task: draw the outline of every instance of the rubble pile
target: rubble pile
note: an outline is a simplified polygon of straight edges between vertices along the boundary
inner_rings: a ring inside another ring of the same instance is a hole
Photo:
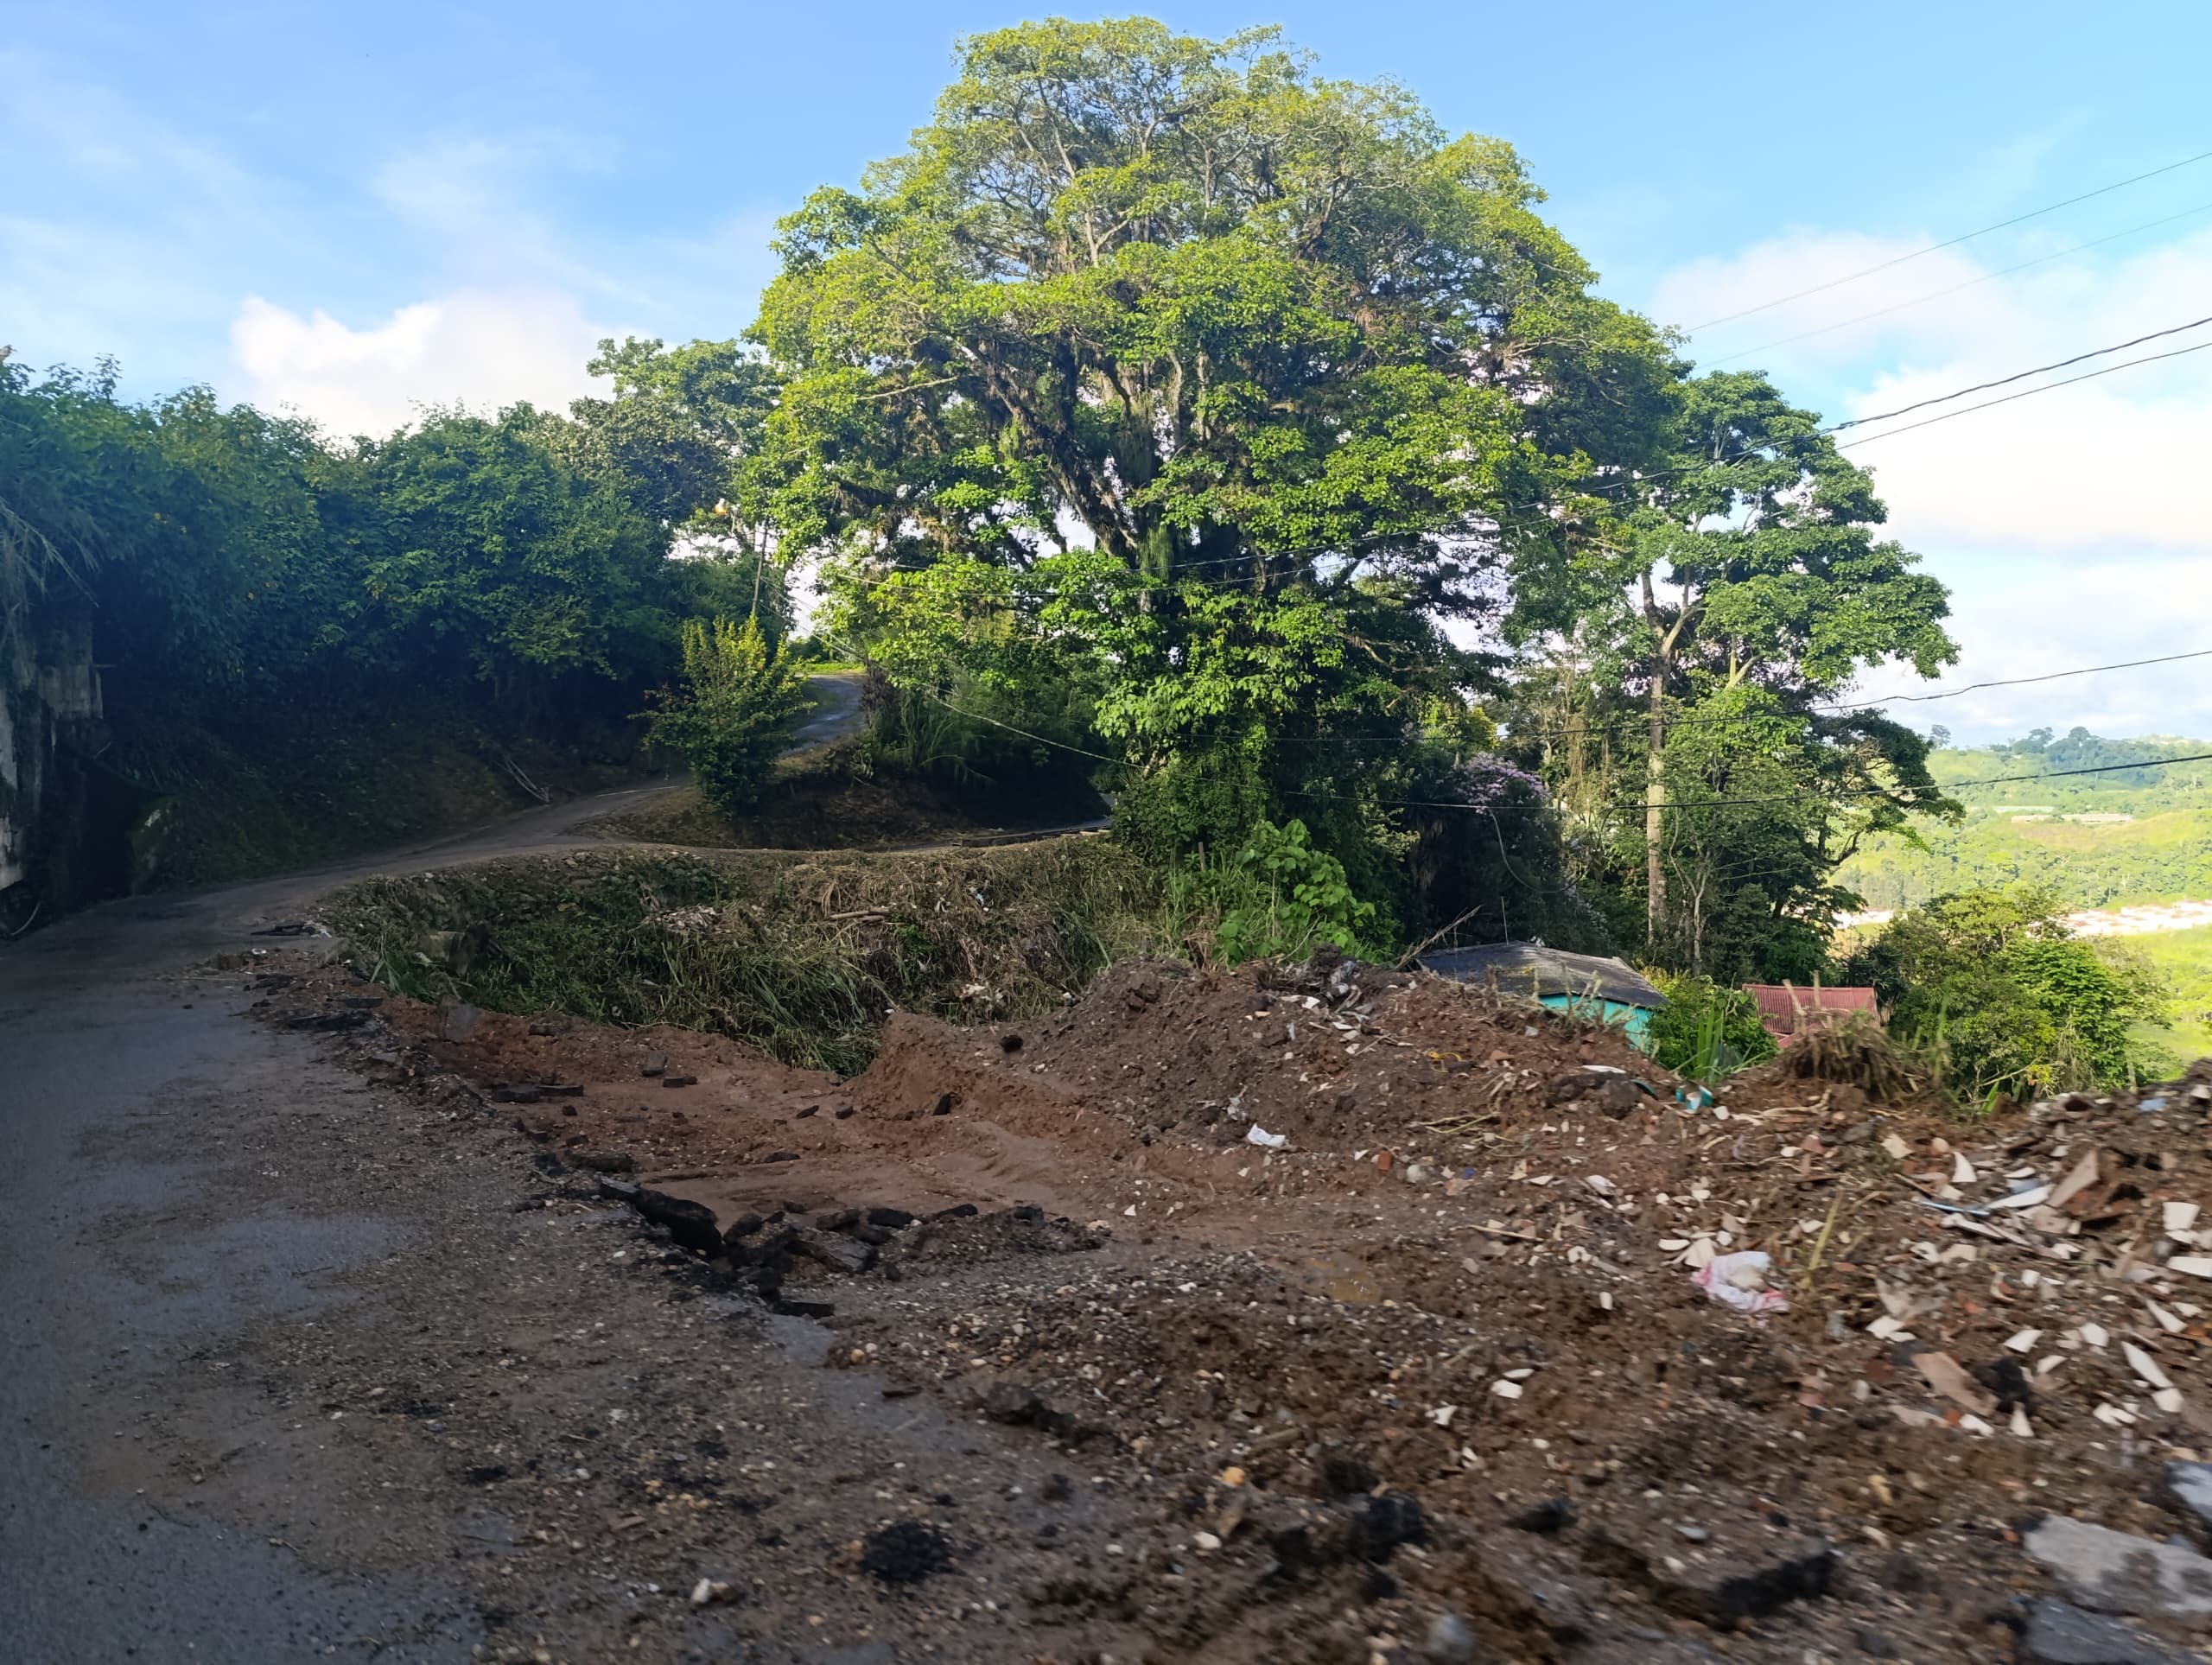
[[[899,1014],[868,1071],[842,1084],[680,1030],[629,1034],[483,1013],[468,1019],[395,1000],[341,1041],[387,1078],[459,1083],[538,1147],[548,1208],[630,1210],[682,1271],[819,1326],[824,1366],[938,1400],[1034,1451],[1045,1483],[1112,1484],[1149,1500],[1146,1541],[1070,1546],[1067,1581],[1025,1594],[1043,1657],[1079,1659],[1086,1612],[1141,1626],[1157,1659],[1777,1659],[2163,1660],[2196,1657],[2212,1622],[2212,1064],[2134,1096],[2066,1097],[1961,1117],[1922,1091],[1765,1069],[1704,1092],[1659,1071],[1611,1030],[1458,984],[1346,963],[1299,971],[1122,966],[1048,1023],[968,1030]],[[306,984],[271,995],[279,1016],[338,1009]]]

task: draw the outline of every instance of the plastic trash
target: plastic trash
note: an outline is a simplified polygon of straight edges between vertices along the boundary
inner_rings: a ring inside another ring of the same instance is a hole
[[[1271,1134],[1255,1122],[1249,1129],[1246,1138],[1248,1143],[1270,1149],[1281,1149],[1287,1144],[1287,1135],[1284,1134]]]
[[[2167,1099],[2162,1096],[2153,1096],[2142,1099],[2138,1105],[2139,1113],[2149,1114],[2162,1111],[2167,1107]]]
[[[1707,1088],[1698,1086],[1684,1090],[1677,1090],[1676,1097],[1694,1113],[1712,1106],[1716,1101],[1714,1094]]]
[[[1780,1292],[1766,1287],[1766,1275],[1771,1259],[1765,1251],[1740,1251],[1718,1255],[1694,1273],[1694,1281],[1705,1289],[1710,1298],[1745,1312],[1757,1313],[1788,1311],[1787,1298]]]

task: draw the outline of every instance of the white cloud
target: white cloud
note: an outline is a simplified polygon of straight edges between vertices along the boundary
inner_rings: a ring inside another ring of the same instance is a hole
[[[1996,269],[2069,246],[2067,238],[2016,245],[1986,266],[1955,249],[1914,260],[1880,274],[1699,333],[1692,349],[1702,362],[1725,368],[1744,344],[1782,343],[1740,361],[1771,368],[1783,389],[1839,418],[1867,416],[2212,314],[2212,228],[2199,228],[2165,245],[2113,259],[2092,251],[1999,276]],[[1855,459],[1872,467],[1901,534],[1917,543],[2044,551],[2209,548],[2193,475],[2212,443],[2212,349],[2195,356],[2143,365],[1885,438],[1847,433]],[[1662,286],[1659,311],[1713,316],[1908,252],[1919,245],[1840,235],[1791,238],[1762,245],[1730,262],[1699,262]],[[2212,327],[1908,416],[1889,429],[2139,356],[2212,340]],[[1794,342],[1783,339],[1948,289],[1942,297]]]
[[[1904,432],[1906,424],[2130,359],[2212,340],[2209,326],[1840,435],[1853,458],[1872,470],[1895,535],[1954,589],[1954,627],[1964,659],[1941,679],[1942,687],[2171,653],[2212,643],[2212,525],[2202,512],[2202,458],[2212,454],[2212,351],[2133,368]],[[1709,368],[1768,368],[1786,394],[1834,419],[1870,416],[2212,314],[2212,226],[2186,218],[2156,247],[2063,253],[2088,232],[2036,234],[1978,257],[1954,248],[1698,333],[1691,352]],[[2212,677],[2187,665],[1986,691],[1954,701],[1896,707],[1896,715],[1982,739],[2080,723],[2103,734],[2212,733]],[[1910,252],[1926,241],[1809,232],[1683,268],[1662,283],[1653,313],[1695,324]],[[1925,688],[1909,677],[1885,671],[1861,691],[1871,696]],[[2002,270],[2056,251],[2059,257],[2012,273]],[[1889,308],[1948,289],[1924,303]]]
[[[584,367],[600,338],[622,331],[587,320],[575,297],[555,290],[463,290],[404,307],[382,323],[357,329],[319,310],[307,317],[250,296],[231,327],[232,350],[247,382],[246,397],[264,408],[296,410],[340,435],[382,435],[414,419],[423,406],[460,404],[483,410],[524,400],[555,410],[593,388]]]
[[[1961,661],[1933,684],[1923,683],[1907,669],[1890,667],[1868,676],[1853,698],[1891,698],[2002,680],[2016,683],[1935,701],[1896,703],[1890,714],[1917,728],[1941,723],[1963,740],[2012,739],[2037,726],[2064,732],[2077,725],[2107,735],[2158,734],[2212,738],[2212,659],[2021,684],[2019,679],[2212,647],[2212,554],[2097,559],[1967,555],[1929,558],[1929,568],[1953,587],[1953,632],[1961,649]]]

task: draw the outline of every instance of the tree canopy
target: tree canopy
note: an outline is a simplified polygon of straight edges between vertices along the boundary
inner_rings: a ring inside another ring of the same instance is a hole
[[[1597,473],[1649,460],[1678,369],[1650,327],[1591,292],[1595,275],[1536,211],[1542,198],[1509,145],[1445,132],[1402,87],[1329,79],[1269,29],[1208,41],[1140,19],[1028,24],[963,41],[958,76],[906,153],[872,166],[855,189],[825,187],[786,221],[756,334],[782,383],[747,488],[793,550],[826,560],[838,626],[934,692],[1039,683],[1083,690],[1092,733],[1122,761],[1125,823],[1172,846],[1236,848],[1257,818],[1302,818],[1338,850],[1384,821],[1408,759],[1395,750],[1437,704],[1466,708],[1485,672],[1446,630],[1494,613],[1508,554],[1560,545],[1546,504]]]
[[[1605,298],[1509,143],[1446,129],[1400,84],[1336,79],[1268,28],[1211,40],[1129,18],[1032,22],[963,39],[953,80],[904,150],[813,194],[779,227],[779,270],[743,340],[602,341],[590,367],[607,385],[567,410],[434,411],[397,434],[346,443],[192,390],[147,406],[118,401],[110,378],[0,371],[0,597],[12,618],[93,617],[119,704],[226,713],[443,691],[512,731],[559,734],[627,722],[690,661],[690,711],[783,667],[795,568],[821,585],[815,630],[880,675],[872,708],[912,757],[1093,774],[1125,836],[1179,870],[1227,875],[1296,825],[1300,861],[1376,945],[1449,929],[1596,948],[1640,938],[1647,959],[1715,978],[1809,975],[1825,956],[1840,864],[1865,839],[1951,810],[1912,731],[1846,698],[1859,675],[1886,663],[1931,675],[1953,658],[1942,588],[1888,537],[1872,478],[1761,374],[1694,374],[1667,334]]]

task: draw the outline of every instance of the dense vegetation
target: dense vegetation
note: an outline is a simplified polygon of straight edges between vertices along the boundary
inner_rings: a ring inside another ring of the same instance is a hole
[[[1866,476],[1758,375],[1692,376],[1659,332],[1595,294],[1593,272],[1537,212],[1542,195],[1508,145],[1444,133],[1402,88],[1328,80],[1268,30],[1210,42],[1140,21],[1029,25],[971,38],[932,122],[852,189],[825,187],[783,225],[782,265],[755,330],[783,388],[746,475],[747,510],[823,563],[833,627],[905,691],[1099,761],[1125,837],[1161,859],[1231,866],[1256,827],[1300,822],[1376,912],[1376,933],[1416,937],[1441,925],[1595,947],[1618,934],[1659,960],[1722,974],[1804,972],[1821,959],[1835,864],[1866,835],[1945,803],[1925,772],[1923,742],[1876,715],[1828,718],[1815,709],[1866,665],[1899,658],[1929,674],[1951,658],[1942,588],[1877,533],[1883,512]]]
[[[866,666],[869,730],[831,762],[855,788],[888,778],[1056,804],[1109,795],[1121,844],[1156,878],[1156,901],[1224,956],[1518,937],[1634,954],[1682,993],[1665,1045],[1704,1073],[1760,1045],[1735,982],[1835,974],[1829,921],[1860,899],[1920,902],[1986,881],[1968,848],[2007,812],[1950,783],[2113,760],[2142,768],[2036,793],[2056,804],[2185,789],[2206,812],[2205,777],[2160,771],[2158,747],[2044,734],[1985,753],[1951,753],[1844,695],[1870,667],[1901,663],[1929,677],[1953,660],[1944,588],[1891,540],[1869,476],[1761,374],[1694,372],[1669,334],[1605,299],[1510,145],[1443,130],[1402,86],[1330,79],[1270,29],[1210,41],[1133,20],[1028,24],[967,39],[954,81],[906,151],[810,198],[779,227],[779,268],[745,341],[601,344],[608,394],[553,412],[435,412],[396,435],[343,440],[190,391],[146,407],[119,402],[110,378],[0,369],[0,597],[19,639],[89,643],[107,681],[110,770],[143,802],[202,774],[263,770],[273,818],[298,817],[315,735],[452,730],[524,779],[514,747],[628,757],[645,734],[688,757],[730,843],[762,842],[727,817],[755,813],[809,657]],[[2094,955],[2054,935],[2044,899],[1931,906],[1865,966],[1974,1089],[2125,1070],[2152,984],[2124,968],[2085,995]],[[2152,889],[2196,888],[2205,844],[2162,834]],[[810,639],[794,644],[785,575],[804,568],[823,594]],[[2052,990],[2101,1007],[2065,1019]]]
[[[403,991],[430,1000],[457,997],[515,1012],[562,1010],[623,1025],[674,1024],[731,1034],[789,1062],[851,1073],[867,1064],[887,1012],[896,1007],[969,1022],[1027,1018],[1062,1009],[1066,997],[1114,958],[1177,947],[1158,873],[1112,841],[1090,839],[948,855],[692,855],[612,849],[554,862],[516,861],[369,880],[331,899],[329,917],[351,939],[360,967]]]
[[[29,890],[99,888],[119,875],[70,874],[67,858],[95,836],[120,848],[119,829],[172,795],[179,801],[140,880],[209,878],[407,829],[461,807],[378,759],[439,766],[473,753],[526,784],[514,752],[533,747],[550,761],[628,757],[638,745],[632,716],[677,668],[683,620],[713,614],[756,615],[773,636],[786,628],[788,604],[780,573],[712,514],[739,458],[694,393],[662,387],[649,374],[699,364],[745,365],[734,346],[632,345],[614,355],[618,396],[561,417],[519,407],[490,416],[442,411],[388,437],[340,442],[304,422],[220,404],[203,388],[141,406],[118,398],[113,372],[39,374],[0,362],[0,665],[20,706],[44,664],[97,662],[105,715],[68,753],[83,795],[105,798],[105,825],[50,802]],[[696,559],[671,559],[681,539]]]
[[[1888,1012],[1891,1031],[1929,1058],[1954,1093],[1973,1102],[1999,1091],[2022,1099],[2055,1090],[2126,1085],[2134,1073],[2157,1074],[2173,1061],[2165,1049],[2145,1039],[2139,1026],[2163,1021],[2169,1007],[2167,985],[2152,965],[2124,950],[2115,951],[2068,935],[2059,919],[2060,906],[2046,893],[2014,890],[1971,892],[1942,898],[1900,917],[1848,963],[1846,974],[1875,988]]]

